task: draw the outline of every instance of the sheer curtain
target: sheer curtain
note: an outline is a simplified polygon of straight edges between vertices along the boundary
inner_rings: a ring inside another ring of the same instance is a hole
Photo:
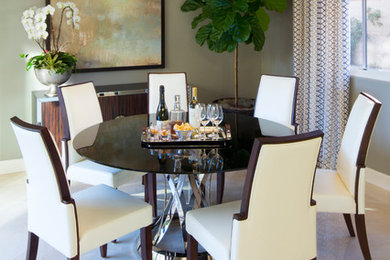
[[[297,99],[297,119],[301,131],[305,132],[317,129],[322,130],[325,134],[320,154],[319,163],[321,168],[335,168],[337,156],[348,114],[349,96],[350,45],[349,21],[348,8],[349,0],[293,0],[293,43],[294,73],[301,79]]]

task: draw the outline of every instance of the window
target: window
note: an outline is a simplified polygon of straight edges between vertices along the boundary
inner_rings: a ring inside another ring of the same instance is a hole
[[[351,34],[351,64],[358,66],[364,69],[381,69],[390,70],[390,0],[350,0],[350,12]]]

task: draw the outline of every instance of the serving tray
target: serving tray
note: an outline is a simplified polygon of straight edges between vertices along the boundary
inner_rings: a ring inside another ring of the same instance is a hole
[[[141,143],[142,147],[153,149],[173,149],[178,148],[176,149],[191,148],[220,148],[227,147],[231,145],[231,136],[230,125],[226,124],[226,125],[222,127],[218,127],[218,131],[219,137],[218,139],[214,139],[207,137],[207,140],[193,138],[186,140],[182,140],[176,139],[176,135],[172,134],[172,138],[170,140],[148,139],[148,129],[145,127],[142,133],[141,139]],[[215,127],[206,127],[206,134],[211,133],[214,128],[215,131]],[[200,134],[203,133],[203,127],[200,127]]]

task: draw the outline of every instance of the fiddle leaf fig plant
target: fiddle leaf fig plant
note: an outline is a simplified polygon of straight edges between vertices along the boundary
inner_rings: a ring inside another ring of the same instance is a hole
[[[192,20],[192,29],[198,28],[195,38],[197,43],[202,46],[206,43],[209,49],[218,53],[238,51],[238,46],[240,43],[251,44],[253,43],[255,51],[261,51],[264,45],[265,39],[265,32],[268,28],[270,21],[270,17],[265,10],[283,12],[287,7],[287,0],[185,0],[180,9],[184,12],[196,11],[201,12]],[[237,79],[238,68],[235,72]],[[236,82],[236,94],[238,88]],[[236,95],[236,107],[237,105],[237,93]],[[237,54],[236,57],[236,65],[237,63]]]

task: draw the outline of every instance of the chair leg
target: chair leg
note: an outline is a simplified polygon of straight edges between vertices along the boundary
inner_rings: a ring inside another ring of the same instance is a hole
[[[197,240],[188,233],[187,236],[187,259],[190,260],[197,260],[198,256],[198,244]]]
[[[362,252],[365,260],[371,260],[371,256],[370,252],[369,247],[366,230],[365,222],[365,218],[364,214],[355,214],[355,221],[357,233],[358,238],[361,249]]]
[[[152,173],[148,173],[147,176],[147,181],[145,187],[148,199],[148,202],[151,204],[153,212],[153,217],[157,217],[157,205],[156,186],[156,175]]]
[[[225,181],[225,172],[221,172],[217,173],[217,204],[221,204],[223,200],[224,189]]]
[[[39,237],[34,234],[35,233],[29,232],[28,233],[28,240],[27,247],[26,260],[35,260],[37,256],[39,240]]]
[[[107,255],[107,244],[103,244],[105,245],[100,246],[100,254],[102,258],[105,258]]]
[[[144,200],[145,202],[149,202],[148,186],[147,178],[147,174],[146,174],[142,176],[142,183],[144,186]]]
[[[69,260],[79,260],[79,255],[74,256],[76,257],[70,258],[66,258]]]
[[[149,225],[149,226],[142,228],[141,228],[140,232],[141,244],[141,248],[142,260],[152,260],[152,225]]]
[[[352,224],[351,215],[349,214],[343,214],[348,230],[351,237],[355,237],[355,234],[354,229]]]

